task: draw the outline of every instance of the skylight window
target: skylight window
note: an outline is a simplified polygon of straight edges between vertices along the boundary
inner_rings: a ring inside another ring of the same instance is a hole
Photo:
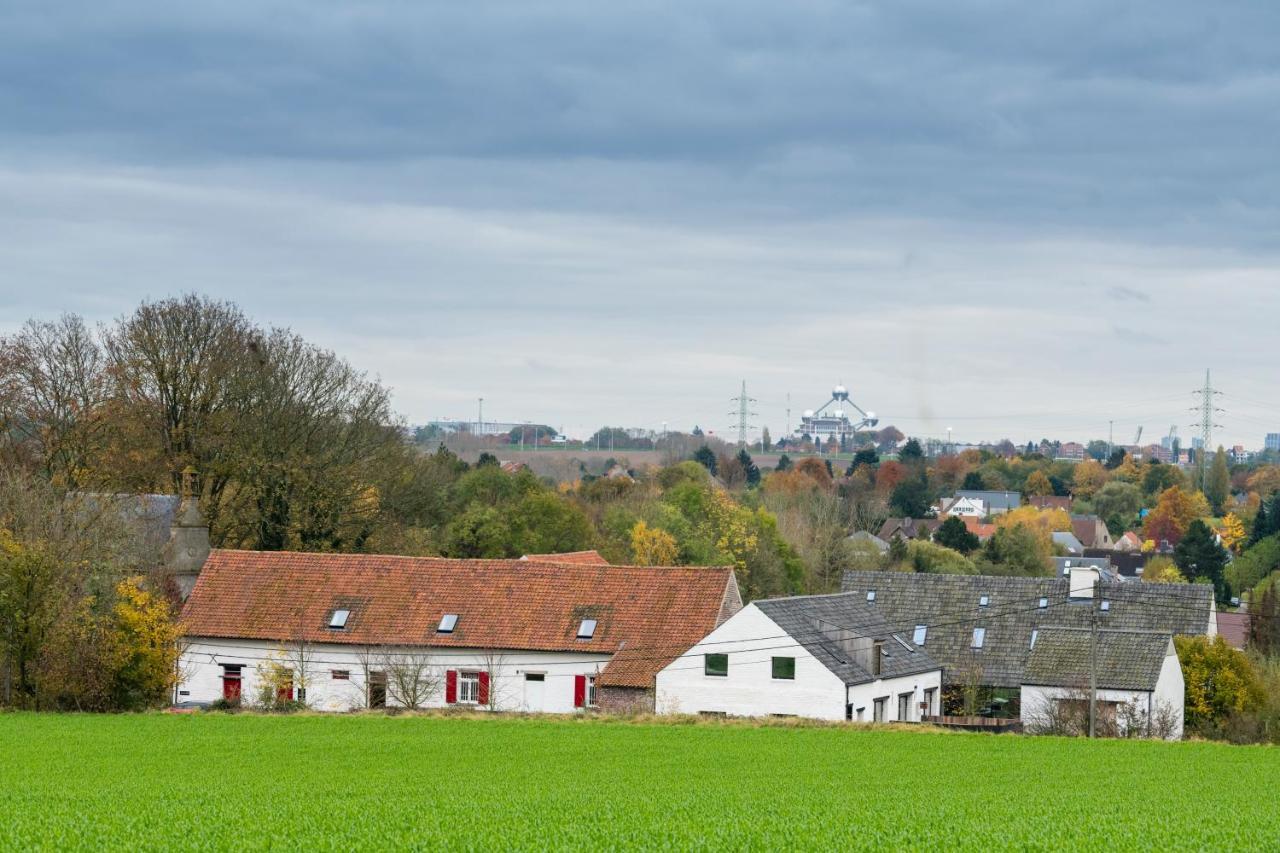
[[[984,607],[988,606],[989,602],[989,596],[985,595],[982,595],[979,600],[979,606]]]
[[[1043,609],[1047,608],[1048,604],[1048,597],[1041,597],[1038,604],[1039,608]]]
[[[973,628],[971,647],[975,649],[979,649],[983,648],[985,637],[985,628],[981,627]]]
[[[1100,605],[1101,612],[1108,612],[1110,609],[1110,601],[1106,600],[1103,600]]]
[[[458,615],[450,613],[443,615],[438,625],[437,632],[444,634],[449,634],[453,632],[456,626],[458,619]]]
[[[577,633],[577,639],[589,640],[593,637],[597,626],[597,620],[593,619],[583,619],[579,626]]]
[[[345,629],[350,613],[349,609],[335,609],[332,613],[330,618],[328,628],[335,630],[340,630]]]
[[[914,627],[913,638],[913,643],[918,646],[922,646],[925,644],[927,635],[927,625],[918,625]]]
[[[1035,644],[1038,637],[1038,629],[1033,629],[1030,640],[1030,649],[1034,649]]]
[[[868,590],[866,597],[867,602],[874,602],[876,599],[876,590]]]

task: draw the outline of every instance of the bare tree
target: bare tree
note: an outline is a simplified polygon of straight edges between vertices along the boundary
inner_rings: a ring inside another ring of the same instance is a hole
[[[514,679],[507,677],[510,667],[509,657],[503,652],[495,649],[487,649],[480,652],[480,663],[479,670],[487,682],[487,695],[481,705],[492,711],[505,710],[518,704],[519,697],[515,695]]]
[[[388,698],[401,707],[411,710],[421,709],[433,696],[440,694],[444,679],[442,671],[429,653],[417,650],[393,651],[384,649],[377,658],[381,671],[385,673]]]

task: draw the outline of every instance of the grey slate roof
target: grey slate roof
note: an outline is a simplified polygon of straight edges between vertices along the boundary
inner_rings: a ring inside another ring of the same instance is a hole
[[[892,630],[909,632],[915,624],[929,625],[924,649],[944,667],[943,682],[956,683],[966,669],[981,667],[983,683],[998,687],[1018,687],[1022,682],[1032,631],[1044,627],[1089,627],[1092,601],[1068,599],[1069,579],[851,571],[845,573],[841,589],[865,600],[867,590],[877,591],[874,607]],[[1109,603],[1109,610],[1098,614],[1102,630],[1155,631],[1169,634],[1206,635],[1213,618],[1213,589],[1203,584],[1151,584],[1129,581],[1101,582],[1101,599]],[[985,628],[983,649],[971,649],[973,628]],[[988,596],[988,605],[979,606],[980,596]]]
[[[1150,691],[1154,690],[1172,639],[1169,634],[1152,632],[1116,631],[1099,631],[1097,639],[1097,686],[1101,688]],[[1048,627],[1039,629],[1035,645],[1028,657],[1023,679],[1024,684],[1033,685],[1083,688],[1088,686],[1090,669],[1090,631],[1086,629]]]
[[[876,679],[840,642],[840,628],[851,629],[850,633],[875,640],[883,640],[880,678],[906,676],[942,669],[941,664],[911,642],[911,629],[892,631],[880,613],[857,595],[836,594],[820,596],[806,596],[754,601],[757,607],[847,685],[867,683]]]
[[[986,504],[988,513],[993,514],[1018,508],[1022,503],[1022,496],[1020,492],[975,490],[957,490],[954,494],[955,498],[967,497],[981,500]]]

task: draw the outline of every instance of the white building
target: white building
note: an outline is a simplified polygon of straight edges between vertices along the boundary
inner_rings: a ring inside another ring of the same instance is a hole
[[[741,601],[732,568],[610,567],[593,554],[547,555],[521,560],[478,560],[215,550],[204,565],[182,615],[186,632],[175,699],[181,703],[301,701],[315,709],[336,711],[385,706],[436,707],[458,705],[501,710],[564,712],[596,706],[617,710],[653,709],[654,674],[691,644],[738,611]]]
[[[1171,635],[1154,632],[1109,630],[1096,633],[1096,649],[1091,649],[1094,637],[1088,629],[1047,627],[1036,630],[1022,679],[1021,696],[1022,718],[1027,729],[1063,733],[1083,733],[1080,729],[1087,726],[1091,661],[1096,661],[1097,708],[1095,714],[1099,732],[1112,735],[1159,736],[1174,740],[1182,738],[1184,718],[1184,678]]]
[[[829,720],[917,722],[940,711],[941,668],[908,636],[893,632],[866,601],[850,595],[831,595],[757,601],[747,606],[658,673],[655,707],[662,714],[692,713],[737,716],[797,716]]]
[[[957,498],[944,498],[939,505],[939,516],[950,516],[969,517],[979,519],[987,517],[989,509],[983,500],[971,497],[959,497]]]

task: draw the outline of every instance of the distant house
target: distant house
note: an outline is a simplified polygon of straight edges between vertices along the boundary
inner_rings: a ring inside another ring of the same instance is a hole
[[[1065,721],[1070,729],[1087,725],[1091,676],[1095,679],[1098,703],[1096,717],[1099,731],[1123,736],[1155,734],[1170,739],[1181,739],[1183,728],[1185,682],[1170,633],[1122,630],[1099,630],[1094,649],[1089,628],[1042,627],[1035,633],[1023,672],[1020,693],[1021,716],[1028,729],[1061,730]]]
[[[920,538],[922,530],[926,538],[931,538],[933,534],[942,523],[942,519],[889,518],[882,526],[877,538],[890,543],[895,536],[905,540]]]
[[[1055,568],[1055,575],[1061,577],[1068,577],[1071,570],[1084,568],[1097,570],[1100,574],[1102,580],[1108,582],[1116,582],[1123,579],[1121,573],[1113,566],[1108,558],[1084,555],[1085,556],[1052,557]]]
[[[847,541],[855,545],[865,544],[870,546],[883,555],[891,549],[889,543],[868,531],[858,531],[847,537]]]
[[[982,500],[968,497],[956,497],[952,498],[944,498],[937,507],[939,516],[955,516],[965,518],[974,518],[979,519],[987,517],[989,513],[987,505]]]
[[[873,593],[873,607],[890,626],[919,626],[916,644],[943,667],[943,685],[979,683],[995,691],[994,696],[1010,701],[1005,712],[1014,716],[1030,654],[1041,630],[1049,628],[1089,628],[1096,609],[1100,630],[1154,632],[1163,634],[1216,636],[1218,619],[1211,586],[1200,584],[1150,584],[1109,581],[1086,568],[1066,577],[1003,577],[918,573],[846,571],[841,590],[864,600]]]
[[[197,703],[257,698],[274,690],[279,699],[304,700],[310,708],[333,711],[412,704],[421,707],[457,706],[538,712],[566,712],[595,707],[617,710],[652,710],[655,673],[740,609],[741,600],[732,568],[606,566],[593,552],[518,560],[468,560],[371,555],[214,550],[203,567],[182,613],[185,634],[177,701]],[[422,695],[412,702],[407,692],[422,682]],[[268,678],[270,666],[283,671],[285,680]]]
[[[1064,460],[1080,461],[1085,458],[1086,450],[1086,446],[1077,442],[1066,442],[1059,447],[1055,459]]]
[[[941,692],[941,667],[913,638],[913,630],[891,627],[866,595],[836,595],[760,600],[748,605],[658,673],[655,705],[659,714],[691,713],[736,716],[797,716],[821,719],[878,722],[916,722],[939,711]],[[762,652],[762,638],[784,638]]]
[[[1130,552],[1141,552],[1143,543],[1141,538],[1135,531],[1126,531],[1122,536],[1115,540],[1114,547],[1115,551]]]
[[[1084,546],[1074,534],[1070,532],[1060,531],[1054,531],[1051,535],[1053,544],[1066,550],[1067,554],[1083,556],[1085,550]]]
[[[1098,558],[1108,562],[1119,575],[1130,578],[1141,576],[1149,555],[1138,552],[1130,552],[1096,548],[1092,549],[1086,548],[1084,555],[1085,559]]]
[[[1020,492],[976,490],[959,490],[954,493],[955,498],[968,498],[980,501],[986,506],[989,515],[999,515],[1022,506],[1022,496]]]
[[[1077,539],[1087,548],[1100,548],[1109,549],[1114,548],[1114,542],[1105,523],[1097,515],[1076,515],[1071,517],[1072,529]]]
[[[980,542],[985,542],[995,534],[997,528],[994,523],[983,523],[979,519],[965,516],[962,520],[969,532],[977,536]]]
[[[1069,512],[1071,507],[1072,499],[1068,496],[1032,496],[1027,499],[1028,504],[1042,510],[1061,510]]]

